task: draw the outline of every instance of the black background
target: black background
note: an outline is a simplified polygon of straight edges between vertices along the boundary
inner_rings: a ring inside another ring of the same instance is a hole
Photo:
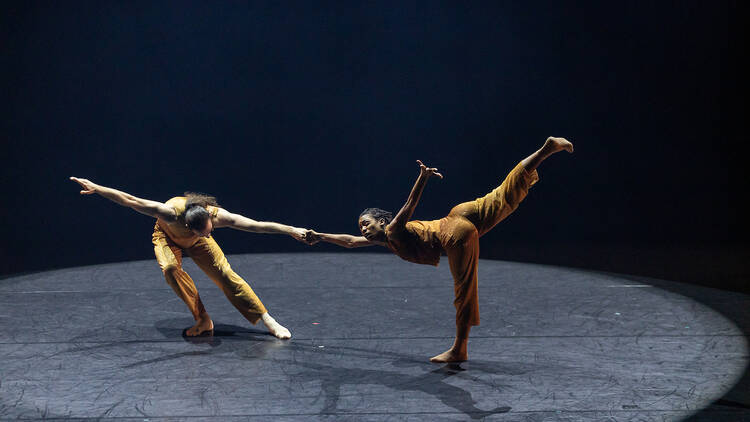
[[[487,193],[517,162],[540,146],[548,135],[567,137],[575,143],[576,153],[556,155],[540,167],[541,180],[517,212],[483,239],[481,257],[538,262],[653,276],[730,289],[748,289],[747,211],[739,206],[748,189],[743,143],[747,68],[740,65],[745,50],[746,7],[740,2],[419,2],[331,2],[6,2],[0,20],[2,179],[0,273],[7,274],[153,257],[149,238],[154,220],[98,197],[81,197],[68,176],[75,175],[146,198],[164,201],[189,189],[213,193],[225,208],[261,220],[270,220],[332,232],[356,233],[356,215],[367,206],[398,210],[418,173],[415,158],[442,170],[446,179],[430,181],[414,219],[441,218],[454,204]],[[305,251],[309,248],[286,237],[221,230],[214,235],[227,253]],[[331,245],[316,245],[312,251],[344,251]]]

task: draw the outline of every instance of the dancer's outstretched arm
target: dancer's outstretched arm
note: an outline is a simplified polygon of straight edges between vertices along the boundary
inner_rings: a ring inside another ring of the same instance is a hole
[[[406,202],[390,223],[389,226],[391,229],[396,228],[403,228],[410,219],[420,199],[422,193],[430,176],[434,175],[442,179],[443,177],[437,170],[437,168],[430,168],[425,165],[419,160],[416,160],[420,168],[420,173],[414,185]]]
[[[138,212],[156,218],[160,218],[167,221],[173,221],[176,217],[176,213],[174,209],[160,202],[139,198],[127,193],[111,188],[99,185],[89,180],[70,176],[70,180],[74,181],[81,185],[82,189],[80,193],[84,195],[98,194],[122,206],[129,207]]]
[[[393,220],[389,223],[388,227],[393,228],[402,228],[411,217],[419,201],[422,192],[430,176],[435,175],[441,178],[444,176],[437,172],[437,168],[429,168],[423,164],[419,159],[417,162],[420,167],[420,173],[406,203]],[[355,236],[344,234],[338,234],[318,233],[309,229],[306,238],[306,243],[312,244],[323,241],[347,248],[352,248],[370,246],[374,245],[387,246],[386,242],[382,239],[370,237],[370,239],[363,236]]]
[[[356,236],[345,234],[339,234],[319,233],[312,230],[307,230],[306,243],[310,244],[314,244],[320,241],[328,242],[346,248],[353,248],[369,246],[383,244],[381,245],[386,245],[383,243],[369,240],[362,236]]]
[[[226,227],[249,232],[275,234],[286,234],[291,236],[300,241],[305,242],[307,229],[295,227],[274,222],[258,221],[249,218],[238,214],[232,213],[222,208],[218,208],[217,218],[214,227],[217,228]]]
[[[129,207],[140,213],[156,218],[160,218],[167,221],[174,221],[176,217],[176,211],[163,203],[146,199],[139,198],[127,193],[111,188],[99,185],[86,179],[70,177],[70,179],[80,184],[83,189],[80,193],[87,195],[95,193],[123,206]],[[222,208],[218,208],[217,218],[214,222],[213,228],[228,227],[249,232],[281,234],[287,234],[300,241],[305,242],[306,229],[294,227],[273,222],[259,222],[238,214],[231,213]]]

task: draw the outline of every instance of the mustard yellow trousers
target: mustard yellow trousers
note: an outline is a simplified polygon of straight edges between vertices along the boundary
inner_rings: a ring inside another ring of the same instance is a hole
[[[483,197],[456,205],[445,218],[439,220],[439,230],[441,243],[448,257],[451,272],[454,279],[456,318],[457,325],[479,325],[478,288],[478,276],[479,238],[485,234],[514,211],[526,196],[531,186],[539,180],[537,171],[527,172],[520,163],[507,175],[502,184]]]
[[[224,293],[229,300],[248,321],[254,325],[267,310],[249,285],[238,275],[231,268],[221,249],[212,237],[201,238],[190,248],[184,250],[195,263]],[[174,291],[185,303],[196,320],[205,310],[194,282],[191,278],[182,268],[182,260],[183,250],[172,241],[157,224],[154,229],[152,241],[156,258],[167,282]]]

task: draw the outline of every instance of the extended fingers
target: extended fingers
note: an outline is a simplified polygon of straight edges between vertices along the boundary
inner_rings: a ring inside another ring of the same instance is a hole
[[[441,173],[439,173],[437,168],[426,168],[425,171],[442,179],[443,177]]]
[[[94,188],[93,190],[91,186],[89,181],[85,179],[81,179],[74,177],[70,177],[70,181],[71,180],[77,183],[83,188],[85,189],[80,192],[82,194],[90,194],[94,193]]]
[[[70,177],[69,179],[77,183],[84,189],[80,191],[80,194],[85,195],[89,195],[95,193],[94,189],[93,189],[85,183],[85,179],[81,179],[74,177]]]
[[[420,167],[422,171],[425,171],[434,174],[438,174],[438,169],[436,168],[430,168],[425,165],[421,160],[416,160],[417,163]]]

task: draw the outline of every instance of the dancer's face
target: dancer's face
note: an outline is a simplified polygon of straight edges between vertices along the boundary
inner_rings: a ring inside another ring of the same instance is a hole
[[[372,215],[367,214],[360,217],[359,222],[359,227],[361,232],[364,237],[371,241],[385,241],[386,235],[385,236],[386,220],[382,218],[376,220]]]
[[[207,218],[205,226],[200,230],[194,229],[192,229],[193,233],[199,236],[207,238],[210,237],[211,233],[213,230],[213,226],[211,218]]]

